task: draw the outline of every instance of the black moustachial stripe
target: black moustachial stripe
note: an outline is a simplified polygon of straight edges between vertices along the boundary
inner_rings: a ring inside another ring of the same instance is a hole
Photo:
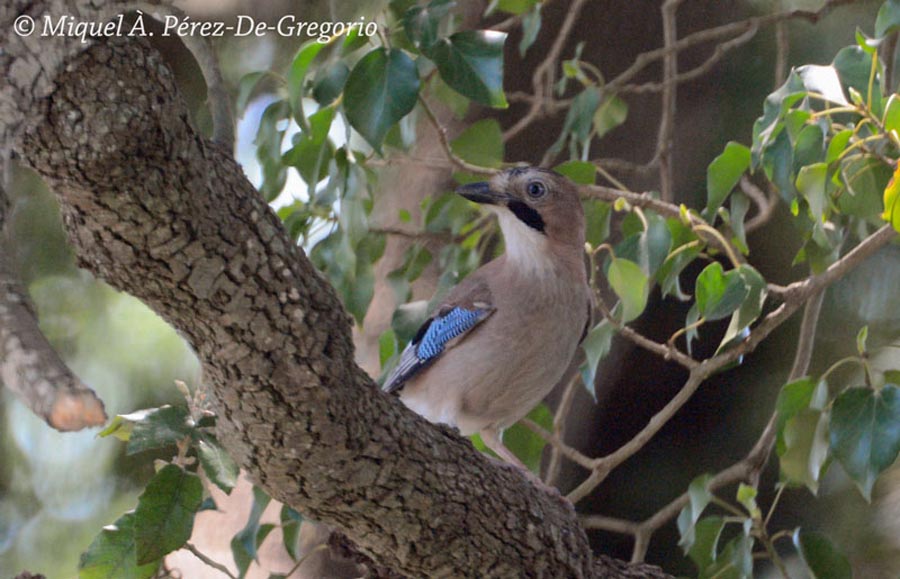
[[[545,227],[545,222],[538,212],[524,203],[516,200],[508,202],[508,208],[512,211],[514,215],[524,223],[539,232],[544,233]]]

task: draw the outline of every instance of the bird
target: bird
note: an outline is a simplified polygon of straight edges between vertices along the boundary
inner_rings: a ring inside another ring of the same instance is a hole
[[[502,459],[530,473],[523,463],[501,442],[502,431],[527,415],[563,377],[589,327],[591,300],[584,258],[585,236],[584,211],[575,185],[559,173],[536,167],[515,167],[498,172],[487,181],[460,186],[455,192],[495,213],[505,241],[505,252],[472,272],[446,295],[402,351],[394,368],[384,377],[383,391],[394,394],[410,409],[434,423],[442,423],[457,428],[464,437],[478,433],[486,446]]]

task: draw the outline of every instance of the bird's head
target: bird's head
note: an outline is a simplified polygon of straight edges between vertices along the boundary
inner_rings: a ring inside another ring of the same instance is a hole
[[[456,189],[458,193],[469,200],[486,205],[496,213],[506,241],[507,253],[513,258],[531,259],[545,255],[553,258],[553,254],[577,252],[579,256],[583,250],[585,238],[584,212],[575,184],[556,172],[534,167],[516,167],[498,173],[488,181],[466,185]]]

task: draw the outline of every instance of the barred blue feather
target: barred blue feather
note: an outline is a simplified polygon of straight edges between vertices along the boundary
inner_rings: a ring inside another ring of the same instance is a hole
[[[425,368],[442,354],[450,341],[465,334],[485,319],[493,312],[493,308],[487,307],[466,308],[457,306],[442,314],[438,314],[426,321],[401,354],[398,363],[384,380],[383,389],[389,393],[399,390],[407,380]]]
[[[416,351],[419,358],[423,360],[429,360],[442,353],[447,342],[469,330],[477,324],[481,317],[482,312],[478,310],[469,310],[457,307],[453,309],[444,316],[434,318],[429,326]]]

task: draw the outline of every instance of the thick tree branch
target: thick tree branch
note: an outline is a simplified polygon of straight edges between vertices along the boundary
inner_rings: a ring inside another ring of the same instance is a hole
[[[14,271],[4,229],[9,209],[9,203],[4,186],[0,185],[0,381],[23,401],[31,411],[57,430],[71,431],[104,424],[106,417],[102,401],[68,367],[51,346],[39,328],[36,315],[28,295]]]
[[[9,58],[0,62],[0,74],[16,80],[0,91],[0,121],[16,152],[47,181],[60,200],[65,226],[81,265],[119,289],[137,296],[171,323],[196,349],[216,401],[221,439],[243,468],[274,496],[316,519],[343,529],[365,552],[384,564],[410,576],[621,576],[602,557],[595,562],[570,505],[537,489],[515,469],[498,468],[452,431],[431,425],[404,408],[395,398],[384,396],[354,363],[349,320],[334,291],[285,234],[279,221],[245,178],[230,153],[196,134],[167,67],[141,40],[112,39],[82,46],[44,37],[39,45],[8,35]],[[31,14],[40,14],[40,3],[29,3]],[[78,18],[98,18],[87,9]]]

